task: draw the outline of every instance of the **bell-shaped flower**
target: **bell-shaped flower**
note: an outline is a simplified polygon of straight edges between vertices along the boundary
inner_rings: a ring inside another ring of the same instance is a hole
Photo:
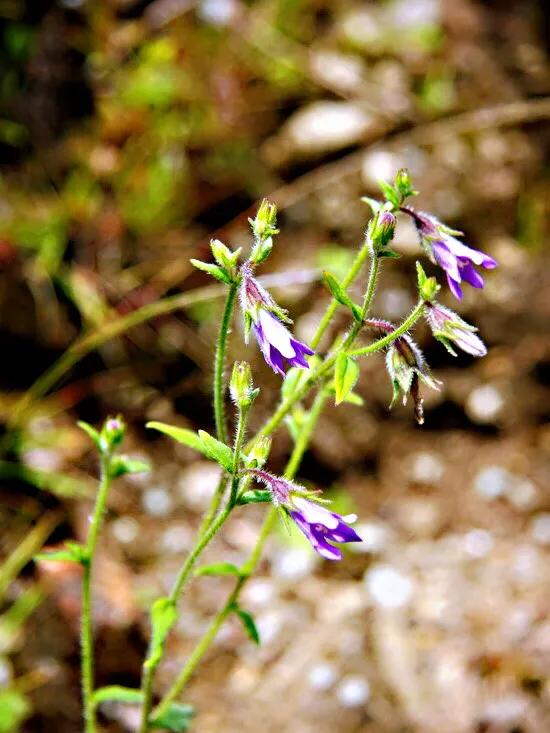
[[[464,296],[461,285],[463,281],[476,288],[483,288],[484,280],[475,268],[480,267],[491,270],[497,266],[497,262],[487,254],[466,245],[457,238],[462,232],[450,228],[438,220],[435,216],[422,212],[418,212],[408,206],[402,206],[401,211],[411,216],[415,223],[420,239],[421,244],[431,261],[439,266],[445,271],[449,287],[456,298],[460,299]]]
[[[284,376],[285,372],[285,364],[291,367],[310,368],[305,357],[313,355],[313,350],[293,336],[283,323],[291,323],[286,315],[285,311],[278,306],[272,297],[261,285],[253,275],[251,266],[247,263],[241,269],[242,278],[240,295],[241,305],[245,321],[245,339],[248,340],[248,334],[252,328],[266,362],[274,371]]]
[[[342,551],[332,543],[362,542],[361,538],[349,524],[357,519],[356,515],[342,516],[329,510],[317,502],[310,499],[313,495],[304,488],[282,477],[278,477],[264,471],[252,470],[252,474],[266,485],[272,496],[274,504],[282,509],[293,521],[306,537],[316,552],[326,559],[331,560],[342,560]]]
[[[478,329],[465,321],[451,310],[437,303],[426,304],[426,319],[434,336],[443,344],[452,355],[457,356],[452,344],[453,344],[463,351],[477,357],[486,356],[487,349],[480,337],[476,335]]]

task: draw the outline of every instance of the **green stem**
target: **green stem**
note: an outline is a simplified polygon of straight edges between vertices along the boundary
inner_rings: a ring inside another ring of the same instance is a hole
[[[95,733],[96,727],[95,712],[93,699],[94,685],[92,610],[92,595],[91,591],[93,563],[98,536],[106,506],[107,497],[111,482],[110,469],[110,455],[104,455],[101,459],[101,475],[99,488],[89,530],[86,546],[86,560],[83,567],[82,590],[81,635],[81,674],[82,692],[86,733]]]
[[[239,479],[240,457],[246,431],[248,409],[240,409],[234,446],[231,495],[226,507],[217,517],[208,523],[204,520],[202,525],[204,529],[199,533],[199,538],[196,545],[187,557],[179,572],[170,594],[169,599],[173,604],[177,604],[198,558],[219,530],[226,520],[234,507],[239,487]],[[141,722],[140,733],[145,733],[148,726],[152,703],[154,676],[159,662],[153,664],[149,653],[143,666],[142,693],[143,700],[141,714]]]
[[[231,322],[238,285],[232,282],[228,292],[221,323],[217,342],[215,356],[214,379],[213,395],[216,430],[217,438],[227,444],[227,434],[225,420],[225,397],[224,374],[226,351]]]
[[[409,330],[420,318],[423,314],[425,306],[423,301],[420,301],[402,324],[393,331],[382,338],[374,342],[369,345],[349,352],[349,356],[360,356],[372,354],[383,349]]]
[[[367,240],[365,241],[357,254],[353,263],[350,269],[342,281],[341,285],[345,289],[351,284],[358,274],[370,252],[370,246]],[[339,305],[337,299],[332,299],[327,308],[311,341],[310,345],[312,349],[316,349],[332,318]]]
[[[177,678],[154,711],[155,717],[165,713],[172,702],[176,700],[184,689],[191,676],[217,635],[223,624],[232,611],[244,586],[254,571],[260,559],[265,544],[274,526],[277,516],[276,508],[271,507],[267,514],[254,547],[249,556],[241,568],[241,574],[222,609],[218,612],[211,624],[196,645]],[[284,473],[285,477],[290,479],[294,477],[309,443],[311,436],[328,397],[325,391],[321,390],[316,397],[306,420],[303,425]]]

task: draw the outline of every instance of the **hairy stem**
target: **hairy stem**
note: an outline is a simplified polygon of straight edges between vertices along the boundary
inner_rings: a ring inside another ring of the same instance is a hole
[[[255,545],[249,556],[241,568],[241,574],[222,609],[218,612],[212,622],[191,653],[180,673],[170,688],[154,711],[155,716],[165,713],[168,708],[180,695],[193,673],[217,635],[223,624],[232,611],[248,579],[254,571],[261,557],[262,551],[275,523],[277,516],[276,510],[272,507],[268,512]],[[314,429],[328,397],[326,391],[320,390],[303,425],[284,473],[285,477],[289,479],[294,478],[310,440]]]
[[[393,331],[382,338],[375,341],[369,345],[349,352],[349,356],[359,356],[368,355],[379,351],[389,345],[398,338],[409,330],[420,318],[423,314],[425,307],[424,301],[420,301],[415,307],[405,321]]]
[[[94,682],[92,599],[91,589],[93,564],[98,535],[105,510],[107,497],[111,482],[110,469],[110,454],[101,457],[101,472],[99,488],[90,524],[86,546],[86,556],[83,568],[82,589],[81,632],[80,636],[81,644],[81,675],[82,693],[86,733],[95,733],[96,729],[95,711],[93,702]]]
[[[213,397],[217,438],[226,444],[227,441],[227,433],[225,421],[225,396],[224,373],[226,352],[229,333],[235,302],[238,284],[232,283],[228,292],[218,336],[215,354]]]

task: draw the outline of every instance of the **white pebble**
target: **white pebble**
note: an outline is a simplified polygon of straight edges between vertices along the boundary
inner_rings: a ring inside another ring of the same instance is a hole
[[[467,398],[465,406],[466,411],[473,420],[479,423],[491,423],[498,417],[504,405],[504,399],[500,391],[495,387],[491,385],[483,385],[473,390]]]
[[[526,509],[532,506],[537,497],[537,490],[535,485],[528,479],[522,479],[518,477],[507,490],[507,497],[511,503],[518,509]]]
[[[312,688],[318,691],[326,691],[335,683],[337,675],[335,669],[332,665],[325,663],[320,663],[311,668],[308,677],[309,683]]]
[[[301,580],[310,574],[314,568],[317,562],[317,556],[309,550],[303,550],[299,548],[291,548],[279,552],[274,559],[274,574],[279,577],[288,580]]]
[[[380,564],[374,566],[367,571],[365,578],[367,590],[375,604],[385,608],[398,608],[404,606],[410,601],[413,594],[413,584],[410,578],[389,565]]]
[[[179,524],[168,527],[163,533],[160,542],[163,550],[169,553],[178,554],[189,549],[191,547],[193,539],[192,533],[189,527],[183,524]]]
[[[376,150],[366,154],[363,160],[362,171],[362,176],[363,180],[366,184],[377,185],[379,180],[383,180],[389,182],[394,178],[396,170],[399,168],[399,161],[396,155],[389,152],[381,150]]]
[[[411,477],[415,482],[433,485],[438,484],[442,477],[444,472],[444,467],[442,462],[434,453],[422,452],[417,454],[413,457],[411,469]]]
[[[112,522],[111,527],[111,532],[117,541],[123,544],[130,544],[137,538],[139,530],[139,526],[137,521],[130,517],[121,517]]]
[[[274,601],[275,595],[275,590],[272,582],[266,579],[252,579],[246,586],[243,595],[247,603],[256,607],[264,607],[270,605]]]
[[[369,698],[370,694],[370,685],[364,678],[355,676],[348,676],[342,680],[338,688],[337,695],[339,702],[345,707],[357,707],[365,704]]]
[[[182,500],[191,508],[199,511],[207,507],[218,485],[221,473],[221,469],[212,463],[202,461],[198,461],[187,467],[180,475],[178,482],[178,493]]]
[[[236,0],[203,0],[198,7],[198,13],[202,20],[217,26],[224,26],[229,24],[234,18],[238,10],[238,5]]]
[[[391,536],[390,530],[382,524],[372,523],[367,522],[356,526],[355,528],[357,532],[362,539],[362,542],[352,543],[349,544],[349,550],[357,554],[370,553],[380,553],[387,545]]]
[[[505,469],[499,466],[491,466],[482,470],[476,477],[474,483],[474,490],[486,499],[494,499],[503,495],[506,489],[510,484],[511,480],[511,474]]]
[[[171,496],[164,487],[159,486],[150,489],[143,494],[142,503],[144,510],[149,514],[156,517],[163,517],[169,514],[173,506],[173,501]]]
[[[531,520],[530,529],[530,533],[533,539],[538,543],[544,545],[550,545],[550,513],[546,512],[547,513],[541,513],[537,515]]]
[[[481,558],[486,556],[493,547],[494,543],[493,538],[490,532],[479,527],[468,532],[464,537],[464,550],[469,555],[476,558]]]

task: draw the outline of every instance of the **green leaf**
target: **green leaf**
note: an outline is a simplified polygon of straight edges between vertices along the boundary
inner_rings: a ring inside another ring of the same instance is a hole
[[[149,464],[143,461],[131,458],[127,456],[122,455],[113,457],[110,465],[111,471],[110,475],[114,478],[131,473],[142,473],[150,471],[150,467]]]
[[[141,704],[142,698],[142,694],[141,690],[117,685],[113,685],[100,688],[95,691],[93,695],[93,702],[95,706],[105,702],[110,702],[112,701],[127,704]]]
[[[170,731],[172,733],[181,733],[188,730],[191,724],[192,719],[194,716],[194,708],[190,705],[179,703],[172,703],[167,711],[151,719],[150,726],[153,729],[161,729]]]
[[[227,284],[231,284],[231,278],[227,272],[221,267],[217,265],[212,264],[203,262],[195,259],[191,259],[190,261],[192,265],[196,268],[209,274],[218,280]]]
[[[354,319],[359,322],[362,320],[361,308],[353,302],[345,290],[331,273],[325,271],[324,278],[326,283],[335,299],[341,304],[349,308],[352,312]]]
[[[373,214],[377,214],[380,210],[384,204],[376,200],[366,196],[361,197],[361,201],[365,203],[370,207]]]
[[[99,432],[91,425],[84,421],[78,421],[77,424],[90,438],[95,444],[97,449],[101,451],[101,441]]]
[[[31,712],[31,706],[25,697],[19,692],[13,689],[4,689],[0,691],[0,733],[15,733],[20,730],[21,725]]]
[[[376,253],[379,258],[392,258],[397,259],[401,257],[401,254],[393,250],[389,249],[385,250],[382,250]]]
[[[249,637],[255,644],[260,645],[261,642],[259,633],[256,624],[252,615],[236,604],[233,610],[240,619],[246,632]]]
[[[343,402],[359,406],[361,406],[365,403],[362,397],[356,393],[351,392],[344,398]],[[327,387],[328,394],[336,395],[335,389],[333,384]]]
[[[218,463],[229,472],[231,472],[233,468],[233,451],[226,445],[209,434],[205,431],[199,430],[198,434],[202,443],[205,455]]]
[[[378,184],[387,201],[388,201],[398,208],[401,204],[401,194],[390,184],[383,180],[379,180]]]
[[[206,432],[201,430],[198,434],[190,430],[169,425],[159,422],[153,421],[146,424],[147,428],[154,429],[199,452],[208,458],[217,462],[228,471],[232,471],[233,457],[233,453],[230,448]]]
[[[213,564],[200,567],[194,572],[197,577],[208,575],[206,576],[225,576],[229,575],[240,576],[241,572],[239,568],[233,564],[226,562]]]
[[[145,424],[147,428],[156,430],[170,437],[176,441],[193,449],[205,455],[206,455],[205,449],[200,437],[194,431],[184,428],[173,426],[161,422],[151,421]]]
[[[146,663],[147,666],[155,666],[160,660],[162,654],[165,641],[177,618],[177,610],[174,603],[168,598],[160,598],[155,601],[151,610],[151,624],[152,630],[150,655]]]
[[[359,368],[355,360],[344,353],[340,353],[336,360],[334,382],[336,400],[335,401],[337,406],[344,400],[354,387],[359,377]]]
[[[88,559],[88,552],[86,547],[76,542],[67,541],[61,550],[41,552],[34,556],[35,561],[68,561],[83,565],[87,563]]]
[[[151,729],[159,729],[171,731],[173,733],[178,733],[188,730],[194,715],[194,708],[190,705],[179,703],[172,703],[166,711],[155,717],[151,718],[150,725]],[[141,705],[143,698],[142,691],[138,689],[124,687],[122,686],[114,685],[97,689],[93,695],[93,702],[95,706],[107,702],[115,702],[132,705]]]
[[[237,504],[241,505],[245,505],[251,503],[268,503],[272,502],[272,496],[270,490],[251,490],[247,491],[239,497]]]

